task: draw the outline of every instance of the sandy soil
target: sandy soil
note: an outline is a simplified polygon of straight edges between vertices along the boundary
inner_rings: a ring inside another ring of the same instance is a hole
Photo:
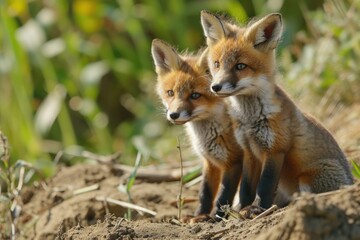
[[[132,211],[132,221],[122,218],[129,211],[125,208],[108,202],[98,200],[104,197],[125,201],[129,200],[127,195],[116,188],[127,181],[127,176],[121,172],[112,170],[106,166],[97,164],[89,165],[80,164],[70,167],[61,167],[56,175],[44,185],[24,189],[21,196],[23,203],[21,216],[17,222],[18,232],[18,239],[105,239],[113,240],[118,239],[246,239],[360,239],[360,183],[355,185],[335,192],[319,195],[308,194],[301,196],[287,208],[277,210],[268,216],[253,220],[243,220],[233,219],[216,223],[181,224],[175,220],[178,212],[176,205],[176,200],[179,189],[179,182],[152,183],[137,180],[131,190],[132,203],[156,212],[156,217]],[[183,210],[183,214],[192,214],[197,206],[197,192],[199,185],[195,185],[188,189],[184,189],[183,196],[191,202],[186,203]],[[97,190],[80,193],[75,191],[90,186]]]

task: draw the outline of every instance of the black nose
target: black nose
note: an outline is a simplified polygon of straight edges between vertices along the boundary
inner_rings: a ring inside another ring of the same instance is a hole
[[[221,90],[222,89],[222,85],[218,84],[217,84],[215,85],[214,85],[211,87],[214,92],[217,92]]]
[[[171,119],[176,120],[178,117],[179,119],[180,114],[176,112],[174,112],[169,115]]]

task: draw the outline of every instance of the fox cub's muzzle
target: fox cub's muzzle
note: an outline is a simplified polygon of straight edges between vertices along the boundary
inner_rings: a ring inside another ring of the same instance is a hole
[[[219,92],[222,88],[222,85],[220,84],[215,84],[211,86],[211,91],[215,93]]]
[[[213,83],[211,86],[211,91],[217,95],[221,96],[225,96],[230,95],[236,90],[236,84],[235,84],[231,82],[225,82],[221,83]]]
[[[167,115],[167,119],[174,124],[180,125],[185,123],[191,120],[191,113],[185,110],[181,110],[183,111],[168,111]]]
[[[177,112],[173,112],[169,114],[169,117],[173,120],[175,120],[179,118],[180,114]]]

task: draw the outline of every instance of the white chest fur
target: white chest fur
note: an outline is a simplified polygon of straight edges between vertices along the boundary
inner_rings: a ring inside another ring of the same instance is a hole
[[[226,160],[228,159],[229,155],[228,149],[225,142],[225,138],[229,133],[233,134],[231,128],[231,122],[229,118],[227,121],[220,121],[215,115],[214,118],[207,120],[191,122],[187,123],[187,130],[189,137],[192,142],[193,147],[197,154],[206,158],[211,161],[215,165],[223,165]],[[223,117],[219,119],[224,119]]]
[[[235,131],[236,141],[244,148],[250,148],[253,153],[257,158],[261,159],[261,153],[263,150],[267,150],[273,147],[276,138],[275,133],[271,127],[270,123],[271,115],[279,111],[280,107],[274,105],[266,99],[261,96],[230,96],[231,111],[230,112],[231,116],[237,124]]]

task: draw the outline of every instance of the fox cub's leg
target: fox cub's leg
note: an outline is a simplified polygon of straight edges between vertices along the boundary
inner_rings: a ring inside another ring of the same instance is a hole
[[[203,173],[203,178],[202,183],[199,194],[200,201],[200,205],[195,213],[196,216],[201,215],[206,215],[211,213],[213,207],[213,203],[219,187],[222,173],[221,169],[215,166],[208,161],[204,160]]]
[[[260,177],[257,189],[257,194],[259,198],[260,202],[259,206],[263,208],[269,208],[273,204],[273,200],[275,195],[276,188],[277,188],[284,160],[284,154],[278,154],[276,155],[268,156],[263,165],[262,171]]]
[[[257,185],[258,183],[259,178],[261,169],[259,162],[253,155],[250,151],[246,150],[244,150],[244,158],[243,171],[242,178],[240,186],[240,207],[243,208],[252,204],[255,198]]]
[[[221,207],[225,205],[230,205],[231,208],[233,201],[233,200],[236,193],[238,189],[240,180],[242,173],[242,165],[240,160],[239,163],[227,168],[224,172],[223,174],[220,192],[218,198],[216,202],[216,214],[220,216],[220,217],[224,217],[225,213],[221,210]]]

